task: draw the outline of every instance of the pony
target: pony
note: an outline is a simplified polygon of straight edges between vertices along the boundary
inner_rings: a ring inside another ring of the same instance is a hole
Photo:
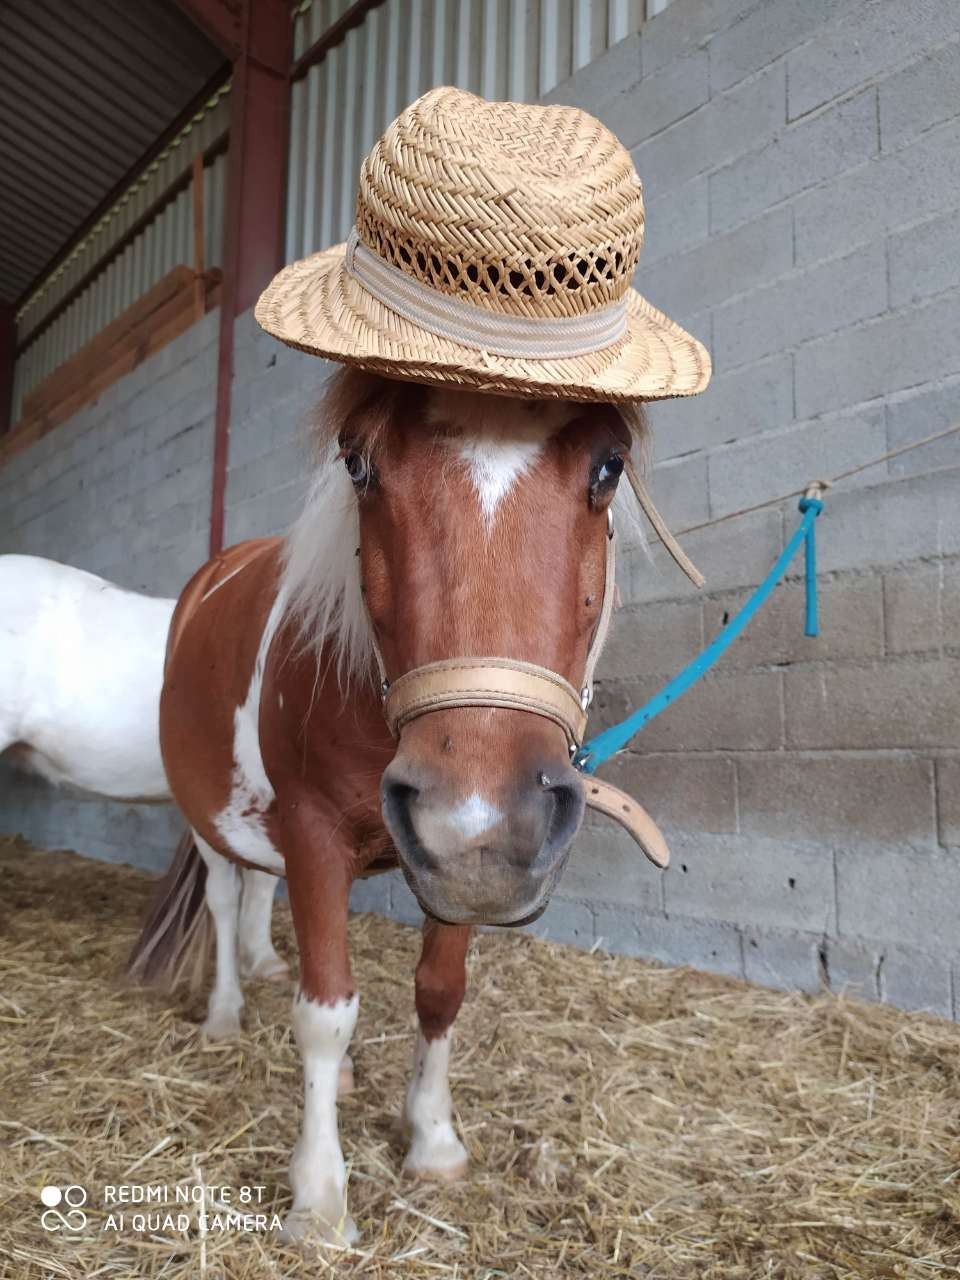
[[[51,782],[124,802],[162,802],[172,800],[160,752],[159,707],[166,642],[176,600],[133,594],[83,570],[38,557],[7,553],[0,562],[0,754]],[[287,974],[286,962],[274,950],[270,934],[271,914],[276,879],[267,873],[225,865],[212,878],[238,880],[232,934],[217,939],[226,955],[217,970],[227,969],[238,938],[240,967],[245,976],[282,980]],[[239,1032],[239,1010],[223,1001],[215,1002],[205,1025],[206,1034],[216,1038]],[[206,913],[195,919],[199,941],[205,941]],[[150,978],[149,956],[140,955],[139,976]],[[196,946],[194,956],[205,960],[206,946]]]
[[[542,913],[562,871],[584,810],[585,791],[563,715],[551,708],[551,681],[579,706],[588,701],[595,638],[612,592],[611,513],[623,469],[644,454],[648,433],[639,406],[502,396],[395,381],[348,366],[333,373],[314,425],[319,458],[303,511],[287,537],[243,544],[204,567],[186,588],[173,619],[160,710],[161,750],[171,789],[195,836],[184,865],[206,857],[215,891],[207,896],[218,925],[233,909],[223,858],[286,877],[299,954],[299,980],[291,1016],[304,1070],[304,1111],[289,1169],[293,1200],[283,1228],[289,1240],[311,1235],[342,1245],[357,1238],[346,1204],[346,1172],[338,1134],[336,1099],[359,1006],[347,945],[348,896],[353,879],[399,866],[426,914],[414,985],[418,1030],[404,1116],[411,1137],[403,1171],[419,1178],[449,1180],[465,1174],[468,1155],[454,1128],[448,1077],[452,1026],[464,996],[467,943],[474,925],[522,926]],[[514,691],[491,695],[483,682],[499,675]],[[167,963],[183,959],[170,947]]]

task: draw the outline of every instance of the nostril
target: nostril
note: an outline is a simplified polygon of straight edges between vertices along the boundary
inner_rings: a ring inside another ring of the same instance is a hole
[[[578,782],[554,784],[545,795],[552,807],[547,836],[543,850],[549,856],[566,847],[574,837],[582,819],[584,807],[584,797],[583,786]]]

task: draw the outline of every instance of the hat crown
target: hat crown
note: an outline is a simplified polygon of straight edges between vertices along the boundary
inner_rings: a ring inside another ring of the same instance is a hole
[[[388,128],[362,164],[357,205],[357,229],[361,243],[403,273],[452,298],[507,315],[548,318],[584,315],[623,299],[630,285],[643,240],[644,214],[641,185],[628,152],[609,129],[578,108],[487,101],[456,89],[439,87],[415,101]]]

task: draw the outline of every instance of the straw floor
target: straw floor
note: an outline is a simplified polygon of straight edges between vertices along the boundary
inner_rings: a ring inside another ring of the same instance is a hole
[[[123,985],[121,965],[152,883],[145,874],[0,840],[0,1044],[0,1275],[15,1280],[164,1277],[174,1280],[237,1280],[334,1274],[341,1277],[654,1277],[666,1279],[928,1277],[959,1274],[960,1247],[960,1030],[944,1022],[834,998],[781,995],[697,973],[560,948],[513,934],[485,934],[471,952],[469,996],[458,1025],[452,1084],[459,1122],[473,1161],[469,1180],[453,1187],[408,1184],[398,1176],[403,1147],[396,1120],[412,1045],[411,976],[418,944],[414,930],[366,916],[352,921],[353,952],[362,1012],[353,1050],[358,1088],[340,1107],[352,1211],[362,1232],[359,1250],[298,1252],[265,1233],[104,1229],[104,1184],[262,1185],[265,1214],[287,1207],[286,1165],[298,1125],[299,1068],[288,1025],[289,989],[261,983],[249,991],[246,1036],[234,1044],[204,1044],[195,1028],[201,1002],[143,996]],[[87,1228],[78,1232],[41,1230],[40,1188],[69,1182],[87,1188]],[[288,911],[278,906],[275,932],[285,953],[293,951]]]

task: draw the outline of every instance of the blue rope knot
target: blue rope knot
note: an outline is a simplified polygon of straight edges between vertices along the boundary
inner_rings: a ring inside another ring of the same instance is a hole
[[[587,741],[574,756],[574,764],[587,774],[592,774],[607,760],[626,745],[642,727],[695,684],[718,660],[743,631],[779,583],[802,541],[805,547],[805,634],[812,637],[819,634],[817,605],[815,523],[824,508],[819,498],[804,496],[799,503],[802,520],[768,575],[742,607],[705,650],[677,675],[652,699],[625,719]]]
[[[806,526],[804,538],[805,550],[805,635],[809,637],[817,637],[819,633],[818,606],[816,580],[816,555],[815,522],[823,510],[823,503],[820,499],[805,495],[800,500],[798,505]],[[812,519],[807,520],[811,512]]]

